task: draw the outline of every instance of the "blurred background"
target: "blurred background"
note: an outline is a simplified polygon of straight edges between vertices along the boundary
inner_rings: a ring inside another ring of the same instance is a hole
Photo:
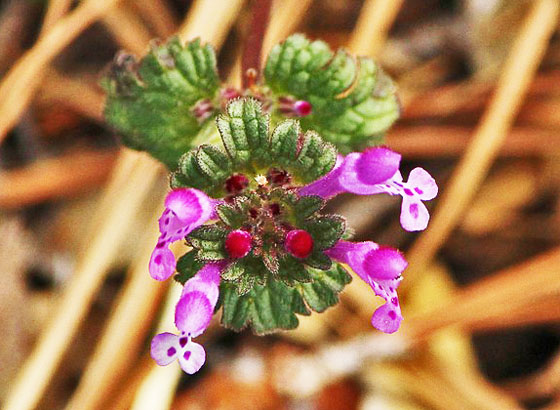
[[[398,333],[385,336],[370,327],[369,318],[379,301],[355,279],[342,294],[340,304],[320,315],[302,318],[299,329],[266,337],[227,331],[215,323],[203,337],[209,360],[196,376],[184,376],[175,364],[160,369],[149,359],[148,346],[155,329],[171,329],[171,317],[167,303],[179,286],[156,283],[148,275],[147,262],[157,236],[157,217],[168,185],[163,168],[145,155],[120,148],[118,138],[103,121],[104,96],[97,82],[117,51],[123,48],[142,57],[152,38],[164,39],[177,33],[184,41],[199,36],[219,51],[219,69],[224,81],[240,84],[239,56],[250,25],[251,0],[0,0],[0,367],[0,402],[6,410],[47,409],[463,409],[560,409],[560,44],[557,0],[274,0],[264,50],[296,30],[361,55],[372,55],[398,83],[403,115],[387,136],[387,145],[403,154],[405,175],[417,165],[426,168],[438,181],[441,195],[430,204],[432,224],[424,233],[407,233],[398,225],[399,199],[386,196],[336,198],[333,209],[347,216],[358,237],[401,248],[411,263],[400,291],[406,319]]]

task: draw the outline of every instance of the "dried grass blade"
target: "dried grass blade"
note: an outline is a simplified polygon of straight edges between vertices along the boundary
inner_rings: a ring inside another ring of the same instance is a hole
[[[151,224],[149,234],[145,238],[145,244],[136,262],[131,268],[128,281],[119,298],[93,355],[84,371],[79,385],[66,408],[68,409],[83,410],[100,408],[108,395],[115,391],[115,387],[137,357],[139,352],[142,347],[163,293],[166,288],[165,284],[154,281],[149,275],[147,271],[148,262],[159,232],[156,224]],[[156,214],[152,219],[157,219],[161,211],[159,206]]]
[[[398,13],[404,0],[366,0],[363,6],[349,42],[348,47],[354,54],[376,56],[380,51],[385,42],[388,32]]]
[[[560,249],[554,249],[529,261],[497,273],[457,292],[449,302],[427,313],[409,317],[402,330],[410,335],[411,340],[424,340],[436,331],[446,326],[455,325],[467,327],[488,319],[507,315],[516,310],[526,309],[533,304],[551,297],[556,298],[560,292],[560,277],[557,270],[560,265]]]
[[[0,102],[0,143],[15,124],[39,86],[42,78],[40,73],[53,58],[84,30],[110,10],[120,0],[84,0],[74,11],[62,18],[43,36],[37,42],[11,69],[2,80],[0,84],[0,94],[2,98]]]
[[[413,246],[408,255],[410,266],[406,273],[408,279],[403,283],[403,287],[409,286],[414,281],[414,275],[421,271],[433,257],[456,225],[483,179],[503,143],[517,113],[527,90],[547,47],[548,42],[557,25],[557,21],[560,5],[556,0],[538,0],[534,4],[516,40],[505,64],[504,70],[499,80],[497,91],[474,135],[471,143],[455,172],[443,195],[437,210],[428,228]]]

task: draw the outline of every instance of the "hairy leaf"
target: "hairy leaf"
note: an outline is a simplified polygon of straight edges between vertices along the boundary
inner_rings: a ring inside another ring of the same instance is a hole
[[[393,83],[371,59],[363,57],[355,58],[342,49],[333,53],[325,43],[320,41],[310,41],[301,34],[291,36],[282,43],[277,45],[271,51],[264,70],[266,83],[277,96],[290,95],[310,102],[312,106],[312,114],[301,118],[302,127],[307,130],[315,130],[326,140],[332,142],[343,153],[361,149],[368,145],[376,145],[382,143],[382,136],[397,118],[400,112]]]
[[[176,36],[163,45],[153,44],[149,53],[138,62],[133,56],[121,53],[115,59],[109,73],[102,82],[107,94],[105,113],[106,120],[121,133],[124,143],[134,149],[146,151],[172,169],[176,167],[180,156],[191,148],[193,140],[202,128],[203,124],[193,115],[193,108],[198,101],[215,98],[219,87],[215,53],[210,45],[202,45],[198,39],[183,45]]]

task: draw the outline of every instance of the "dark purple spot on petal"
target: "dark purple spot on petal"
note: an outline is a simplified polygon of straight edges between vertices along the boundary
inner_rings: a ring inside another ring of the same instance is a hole
[[[159,242],[157,243],[156,248],[162,248],[165,244],[166,242],[164,241]]]
[[[180,346],[183,347],[187,344],[188,340],[188,338],[187,337],[183,337],[179,339]]]
[[[389,316],[391,320],[395,320],[396,318],[396,314],[395,312],[391,310],[390,312],[389,310],[388,316]]]
[[[395,297],[394,296],[391,300],[391,302],[394,304],[392,305],[398,306],[398,299]]]
[[[183,354],[184,359],[188,361],[191,355],[191,351],[185,351],[184,356]]]
[[[177,350],[173,347],[170,347],[167,352],[167,355],[170,357],[174,355],[175,355],[176,351]]]
[[[154,263],[158,265],[162,264],[161,263],[162,257],[159,253],[154,259]]]
[[[413,218],[418,218],[419,213],[418,204],[415,203],[410,205],[409,210],[410,213]]]
[[[394,292],[394,288],[392,287],[390,287],[389,290],[391,293]]]
[[[420,188],[416,187],[413,189],[420,195],[424,194],[423,193],[423,192]]]
[[[167,225],[169,224],[170,220],[170,218],[169,217],[165,219],[164,224]]]
[[[400,183],[395,181],[393,183],[398,186],[402,188],[404,186]]]
[[[409,196],[413,196],[414,195],[412,191],[410,189],[406,188],[404,188],[404,190],[405,194]]]

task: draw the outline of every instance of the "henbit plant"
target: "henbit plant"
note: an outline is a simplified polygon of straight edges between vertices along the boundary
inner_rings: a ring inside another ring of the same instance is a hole
[[[205,362],[205,348],[191,340],[205,331],[213,314],[222,307],[222,325],[237,331],[249,326],[257,335],[298,327],[297,315],[308,315],[313,311],[321,312],[338,303],[338,294],[351,279],[347,265],[386,302],[373,313],[371,325],[389,334],[398,330],[402,317],[396,291],[407,263],[399,251],[370,242],[350,242],[351,232],[342,216],[323,213],[325,202],[342,191],[362,195],[385,193],[402,196],[401,224],[407,231],[424,230],[430,217],[422,201],[436,197],[438,185],[426,171],[416,167],[405,183],[399,170],[401,156],[380,144],[382,135],[399,115],[392,81],[368,58],[355,59],[344,51],[332,52],[325,43],[294,35],[272,49],[266,64],[263,83],[252,82],[247,90],[235,90],[219,84],[213,51],[196,40],[183,47],[176,38],[153,49],[138,65],[131,57],[120,54],[104,83],[108,94],[106,117],[122,134],[125,145],[146,151],[172,168],[171,186],[159,224],[161,234],[150,260],[149,271],[155,280],[165,280],[177,272],[175,279],[184,286],[174,317],[179,334],[163,333],[153,338],[151,352],[158,365],[166,365],[177,359],[185,372],[196,373]],[[176,261],[168,245],[184,238],[192,249]]]

